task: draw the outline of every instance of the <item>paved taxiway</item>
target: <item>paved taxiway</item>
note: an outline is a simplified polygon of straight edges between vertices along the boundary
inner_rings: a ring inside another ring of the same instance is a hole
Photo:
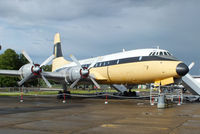
[[[130,134],[134,133],[138,134],[142,133],[146,134],[147,133],[158,134],[156,133],[168,134],[166,133],[175,134],[179,133],[184,134],[200,134],[200,103],[185,104],[181,106],[176,106],[175,104],[172,108],[164,109],[157,109],[156,106],[150,106],[149,101],[145,100],[126,100],[110,99],[107,105],[103,104],[105,100],[101,99],[80,99],[74,98],[66,100],[66,104],[63,104],[62,101],[57,100],[53,97],[48,98],[46,97],[31,97],[25,98],[23,103],[19,103],[19,98],[15,97],[0,97],[0,133],[13,134],[20,134],[24,133],[29,134],[58,134],[62,133],[73,134]]]

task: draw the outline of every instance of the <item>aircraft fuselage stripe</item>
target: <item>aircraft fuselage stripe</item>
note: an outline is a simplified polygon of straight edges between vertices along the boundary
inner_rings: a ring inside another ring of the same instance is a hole
[[[113,60],[107,61],[97,62],[94,67],[94,68],[108,66],[116,65],[120,64],[131,63],[137,62],[152,61],[180,61],[175,58],[171,56],[165,57],[167,56],[163,57],[165,56],[140,56],[138,57],[132,57],[120,59]],[[82,67],[89,67],[90,64],[82,64]],[[66,68],[69,68],[67,67],[63,67],[65,68],[61,68],[55,71],[58,72]]]

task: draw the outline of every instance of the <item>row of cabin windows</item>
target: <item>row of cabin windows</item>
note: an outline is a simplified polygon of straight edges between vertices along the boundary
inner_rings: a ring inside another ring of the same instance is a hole
[[[170,56],[172,55],[168,52],[152,52],[148,55],[152,56],[157,55],[162,55],[160,56],[165,55]]]
[[[115,64],[119,64],[119,60],[115,60],[113,61],[109,61],[96,63],[94,67],[99,67],[111,65]],[[82,65],[82,67],[87,67],[87,68],[91,65],[89,64],[84,64],[86,65]]]

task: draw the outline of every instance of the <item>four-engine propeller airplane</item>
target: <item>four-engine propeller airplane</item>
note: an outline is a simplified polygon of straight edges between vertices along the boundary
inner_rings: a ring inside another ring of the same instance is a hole
[[[73,55],[70,55],[72,62],[65,60],[62,53],[60,37],[59,33],[57,33],[54,38],[54,51],[52,56],[51,56],[40,65],[34,63],[25,51],[22,52],[23,54],[30,63],[24,65],[18,70],[0,70],[0,75],[19,76],[23,79],[18,83],[20,86],[30,79],[35,78],[41,77],[50,88],[51,86],[47,79],[52,79],[62,83],[70,85],[70,88],[73,88],[77,83],[82,82],[87,82],[91,80],[97,88],[101,88],[99,84],[136,84],[153,83],[161,85],[166,85],[174,83],[174,79],[178,79],[187,74],[189,70],[188,66],[181,61],[172,56],[168,51],[161,49],[141,49],[126,51],[88,59],[78,61]],[[41,67],[47,64],[53,60],[52,67],[52,72],[44,72]]]

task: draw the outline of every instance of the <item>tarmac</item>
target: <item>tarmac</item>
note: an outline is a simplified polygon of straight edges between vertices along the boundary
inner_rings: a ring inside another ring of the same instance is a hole
[[[156,105],[151,107],[148,100],[123,99],[109,99],[107,104],[105,104],[105,99],[77,98],[66,99],[66,103],[62,103],[62,101],[58,100],[54,97],[29,97],[25,96],[24,102],[20,103],[20,97],[0,97],[0,134],[60,134],[64,133],[69,134],[200,134],[200,103],[188,103],[178,106],[175,103],[172,107],[164,109],[157,109]]]

